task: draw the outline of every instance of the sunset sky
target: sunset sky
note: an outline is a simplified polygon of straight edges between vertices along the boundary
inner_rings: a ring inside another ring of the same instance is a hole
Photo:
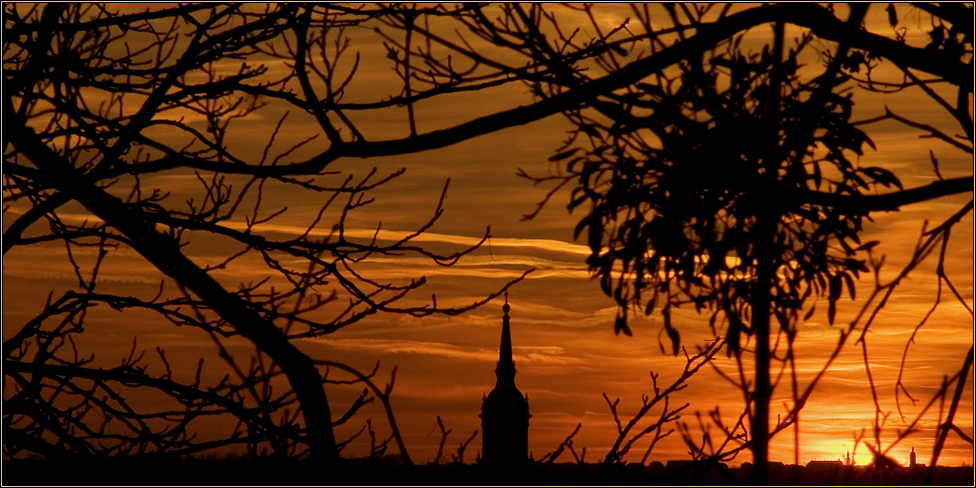
[[[515,175],[520,168],[537,177],[549,174],[552,157],[572,126],[563,117],[555,116],[440,149],[410,155],[362,160],[341,158],[327,169],[362,178],[375,166],[381,176],[405,168],[406,173],[371,193],[375,202],[347,216],[345,236],[368,241],[380,226],[379,240],[392,241],[420,228],[432,216],[446,181],[450,180],[443,214],[429,231],[413,241],[435,250],[452,252],[478,242],[490,226],[490,241],[449,268],[418,256],[378,257],[359,264],[357,271],[375,280],[401,283],[425,275],[429,284],[400,303],[405,306],[428,304],[435,293],[438,306],[464,306],[484,298],[531,268],[535,270],[508,292],[518,386],[530,404],[529,448],[536,460],[552,450],[581,423],[573,447],[586,447],[586,461],[599,461],[616,438],[616,425],[602,394],[619,401],[622,422],[639,409],[642,394],[653,393],[649,372],[659,373],[658,385],[666,385],[681,372],[685,358],[670,356],[660,315],[633,319],[633,337],[613,334],[616,305],[591,278],[584,261],[589,252],[583,239],[574,242],[573,230],[584,212],[568,213],[569,191],[558,192],[535,219],[524,221],[549,190]],[[386,382],[393,367],[397,368],[392,404],[406,444],[415,463],[434,459],[438,445],[437,415],[451,431],[445,449],[448,455],[480,425],[481,400],[493,388],[504,301],[500,298],[461,316],[417,318],[379,313],[327,336],[300,341],[299,347],[314,358],[338,361],[367,372],[379,361],[378,383]],[[973,341],[973,316],[943,285],[941,302],[908,349],[903,380],[917,404],[900,394],[901,418],[895,400],[895,382],[910,334],[935,303],[937,283],[934,254],[897,289],[865,335],[871,371],[882,410],[889,413],[880,438],[885,449],[918,413],[945,377],[957,373]],[[861,348],[851,340],[825,375],[800,417],[800,461],[843,458],[862,431],[870,443],[875,412]],[[148,352],[159,346],[189,375],[200,356],[218,365],[212,342],[203,332],[176,328],[158,317],[100,307],[89,316],[81,345],[110,367],[128,355],[134,335]],[[78,286],[62,245],[17,246],[3,256],[3,335],[6,340],[41,309],[48,294]],[[973,175],[973,157],[894,121],[865,127],[878,149],[866,151],[857,164],[883,166],[897,173],[906,189],[936,180],[929,154],[932,150],[944,178]],[[970,201],[973,194],[962,194],[872,215],[861,241],[880,240],[873,253],[887,256],[881,278],[890,280],[907,262],[925,223],[939,224]],[[490,91],[436,97],[417,106],[418,131],[425,132],[533,101],[525,85],[511,84]],[[743,394],[707,367],[671,398],[671,406],[690,404],[680,419],[697,432],[696,412],[704,418],[718,406],[724,422],[734,422],[743,405]],[[944,115],[919,89],[882,96],[854,87],[855,119],[868,119],[890,111],[958,133]],[[348,32],[363,61],[349,90],[351,101],[380,99],[397,89],[379,37],[363,30]],[[111,252],[101,273],[100,290],[149,298],[157,292],[162,275],[136,253],[124,248]],[[310,193],[296,194],[280,185],[266,184],[262,213],[285,207],[287,211],[259,229],[273,236],[301,235],[323,202]],[[799,383],[806,385],[838,341],[839,325],[827,325],[825,300],[820,301],[815,314],[801,325],[797,348]],[[973,306],[973,215],[971,211],[953,231],[944,268],[967,304]],[[238,153],[258,160],[277,122],[287,108],[273,104],[232,124],[230,143]],[[932,409],[920,422],[920,430],[887,453],[904,465],[913,446],[921,462],[929,462],[938,412]],[[145,178],[142,186],[165,188],[174,207],[200,191],[200,184],[190,172],[169,172]],[[372,138],[385,139],[406,135],[404,109],[393,109],[363,116],[358,125]],[[262,280],[270,272],[259,257],[246,257],[227,269],[211,272],[228,289]],[[711,338],[706,318],[681,308],[673,319],[690,354]],[[278,151],[319,132],[313,118],[292,109],[273,147]],[[217,263],[236,250],[218,240],[195,235],[185,251],[199,264]],[[382,407],[375,402],[337,431],[340,438],[355,433],[368,417],[384,439],[388,432]],[[873,290],[870,274],[858,281],[856,300],[841,299],[836,323],[852,321]],[[973,446],[951,433],[939,463],[945,465],[973,464]],[[687,448],[676,431],[654,448],[649,460],[687,459]],[[955,423],[973,437],[973,376],[971,371]],[[793,463],[792,428],[772,439],[771,460]],[[328,387],[334,416],[354,399],[362,387]],[[772,418],[783,412],[790,393],[786,374],[772,401]],[[868,29],[881,33],[891,32],[882,7],[873,6]],[[905,14],[910,40],[924,43],[926,23]],[[605,14],[607,25],[617,25],[628,15],[622,6],[609,6]],[[94,219],[77,205],[58,214],[65,220]],[[734,362],[721,353],[713,365],[727,374],[736,375]],[[322,150],[321,139],[291,156],[296,161]],[[870,463],[871,453],[861,443],[856,450],[856,463]],[[481,448],[480,434],[464,454],[471,463]],[[24,209],[12,208],[3,215],[4,229]],[[748,36],[758,42],[771,36],[765,25]],[[647,444],[640,442],[626,459],[639,461]],[[231,341],[232,352],[245,357],[253,349]],[[349,454],[364,454],[367,443],[352,444]],[[288,67],[269,61],[269,76]],[[93,257],[82,250],[74,257],[86,263]],[[882,66],[877,74],[892,74],[891,66]],[[734,463],[750,461],[746,451]],[[189,115],[161,113],[160,118]]]

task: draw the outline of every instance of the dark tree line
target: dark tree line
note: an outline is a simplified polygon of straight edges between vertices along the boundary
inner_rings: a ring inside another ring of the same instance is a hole
[[[630,335],[629,316],[660,313],[669,353],[681,352],[680,326],[670,320],[673,308],[693,307],[707,318],[717,339],[752,377],[736,383],[743,393],[746,420],[723,428],[731,441],[711,453],[687,438],[697,456],[725,461],[746,448],[754,454],[754,481],[765,482],[769,437],[798,424],[799,413],[817,384],[797,384],[792,345],[813,299],[827,298],[827,320],[836,321],[836,304],[863,274],[876,276],[875,292],[862,314],[840,328],[840,343],[818,380],[850,336],[863,335],[896,284],[877,281],[881,261],[859,237],[870,214],[973,190],[973,177],[941,178],[926,186],[906,188],[890,169],[860,166],[855,158],[872,146],[871,121],[853,120],[852,85],[879,92],[922,89],[928,104],[958,124],[959,135],[887,111],[880,119],[899,120],[955,150],[972,154],[972,8],[963,4],[888,5],[890,32],[870,31],[864,19],[882,5],[633,5],[627,21],[607,29],[600,6],[513,5],[184,5],[123,12],[111,4],[7,4],[4,8],[4,250],[61,243],[69,258],[86,248],[98,251],[94,264],[74,264],[79,286],[56,298],[5,343],[4,450],[10,456],[158,452],[189,453],[231,443],[268,448],[284,457],[308,454],[335,461],[344,444],[332,432],[374,396],[388,405],[390,390],[376,387],[371,374],[351,373],[368,387],[349,412],[332,412],[325,393],[330,362],[299,351],[293,340],[328,334],[374,313],[459,314],[498,296],[462,308],[402,307],[396,303],[426,283],[422,276],[403,284],[377,281],[355,270],[370,257],[411,253],[448,266],[473,249],[440,256],[410,242],[440,216],[441,206],[418,233],[391,245],[344,235],[345,216],[370,203],[369,192],[400,174],[333,175],[331,163],[431,150],[557,114],[576,128],[552,159],[558,169],[535,180],[553,185],[543,204],[561,188],[570,188],[570,209],[584,212],[576,231],[592,249],[587,262],[603,291],[620,306],[614,330]],[[232,373],[217,385],[177,382],[170,371],[151,372],[134,352],[120,369],[93,368],[71,339],[82,332],[88,308],[95,305],[151,312],[174,324],[190,326],[209,337]],[[433,98],[525,82],[535,100],[429,132],[413,109]],[[160,295],[150,299],[97,292],[99,266],[118,249],[132,249],[161,274]],[[314,121],[317,135],[287,147],[278,142],[285,115],[259,155],[234,145],[237,119],[274,110]],[[402,88],[367,101],[351,96],[362,62],[349,41],[375,30],[385,39],[390,73]],[[302,236],[287,238],[260,229],[285,210],[261,203],[272,187],[324,202]],[[237,287],[216,280],[214,272],[250,258],[267,265],[269,280]],[[200,443],[188,425],[200,418],[229,414],[239,419],[239,428],[223,440]],[[402,115],[405,137],[378,138],[359,122],[373,112],[393,109]],[[790,414],[771,425],[769,409],[777,370],[793,372]],[[952,218],[925,235],[906,274],[930,252],[945,243],[954,224],[971,212],[971,201]],[[187,242],[212,239],[234,249],[221,264],[202,266],[188,252]],[[171,410],[141,412],[125,401],[132,385],[171,397]],[[152,177],[171,174],[194,175],[200,184],[190,200],[178,201]],[[928,45],[912,45],[896,26],[910,12],[930,20]],[[252,343],[255,359],[247,366],[226,352],[226,342],[237,337]],[[896,83],[871,77],[881,62],[896,66],[904,75]],[[99,219],[79,224],[60,215],[80,208]],[[747,31],[772,33],[760,47],[748,47]],[[160,115],[180,111],[202,118],[203,125]],[[614,449],[625,454],[628,425]],[[964,385],[972,354],[955,380]],[[282,380],[289,386],[276,391],[266,386]],[[958,293],[940,267],[940,281]]]

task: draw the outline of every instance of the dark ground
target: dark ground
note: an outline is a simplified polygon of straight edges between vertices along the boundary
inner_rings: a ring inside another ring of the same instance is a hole
[[[748,471],[736,468],[703,470],[696,466],[683,463],[654,463],[645,467],[633,464],[611,472],[599,473],[599,465],[588,465],[582,470],[579,465],[567,463],[548,466],[533,466],[520,470],[493,468],[477,465],[427,465],[413,466],[374,464],[349,464],[333,470],[309,461],[285,461],[268,459],[209,461],[194,460],[172,461],[125,459],[95,459],[84,461],[22,461],[4,460],[0,474],[3,486],[45,485],[66,486],[114,486],[165,485],[184,486],[301,485],[422,485],[426,486],[471,485],[731,485],[744,484]],[[771,467],[771,483],[775,485],[793,485],[797,475],[801,485],[888,485],[921,484],[927,471],[923,467],[912,470],[905,468],[879,470],[863,467],[839,467],[827,470],[779,465]],[[932,485],[974,486],[973,467],[938,467],[933,473]]]

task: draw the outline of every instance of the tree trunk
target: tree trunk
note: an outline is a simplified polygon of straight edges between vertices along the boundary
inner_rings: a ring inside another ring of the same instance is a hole
[[[750,423],[751,435],[751,447],[754,465],[748,481],[753,484],[768,484],[769,409],[771,393],[770,376],[770,290],[773,274],[773,263],[768,251],[771,238],[765,239],[770,233],[760,232],[764,249],[758,253],[760,259],[757,265],[757,281],[753,293],[751,306],[752,310],[752,327],[756,338],[755,361],[755,388],[753,394],[754,413]]]
[[[265,320],[238,297],[228,292],[208,274],[181,253],[179,243],[173,237],[156,231],[153,224],[142,219],[129,210],[124,202],[102,190],[42,142],[38,141],[34,132],[21,121],[14,121],[10,128],[17,148],[39,168],[45,182],[76,201],[124,235],[129,241],[130,245],[160,271],[194,293],[241,334],[275,361],[287,377],[300,402],[307,431],[307,441],[313,457],[329,463],[338,459],[329,406],[319,372],[311,360],[294,346],[273,324]]]
[[[769,484],[768,464],[769,428],[769,410],[771,394],[770,373],[770,329],[771,291],[774,283],[777,260],[773,257],[773,249],[779,217],[773,209],[776,202],[758,202],[753,240],[756,259],[756,279],[751,297],[752,327],[756,340],[754,364],[755,370],[755,385],[753,393],[753,416],[750,424],[751,444],[754,466],[748,481],[754,484]],[[769,133],[765,135],[769,145],[762,162],[765,171],[759,176],[768,184],[767,188],[775,188],[779,163],[785,157],[779,134],[781,92],[784,81],[782,66],[784,27],[782,21],[773,24],[774,34],[773,56],[776,62],[770,74],[770,99],[767,106],[769,121]]]

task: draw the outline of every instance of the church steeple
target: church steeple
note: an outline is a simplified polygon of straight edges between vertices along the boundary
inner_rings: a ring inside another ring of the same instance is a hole
[[[496,386],[483,400],[481,417],[482,421],[483,462],[490,465],[512,467],[524,465],[528,458],[527,438],[528,422],[530,417],[527,400],[515,386],[515,368],[513,360],[511,330],[509,314],[510,308],[506,293],[503,309],[502,331],[498,362],[496,366]]]
[[[508,295],[506,290],[505,297],[505,303],[502,308],[503,313],[501,341],[499,351],[499,359],[495,369],[496,377],[496,389],[500,387],[507,386],[514,387],[514,380],[516,371],[513,360],[511,336],[509,312],[511,308],[508,302]]]

